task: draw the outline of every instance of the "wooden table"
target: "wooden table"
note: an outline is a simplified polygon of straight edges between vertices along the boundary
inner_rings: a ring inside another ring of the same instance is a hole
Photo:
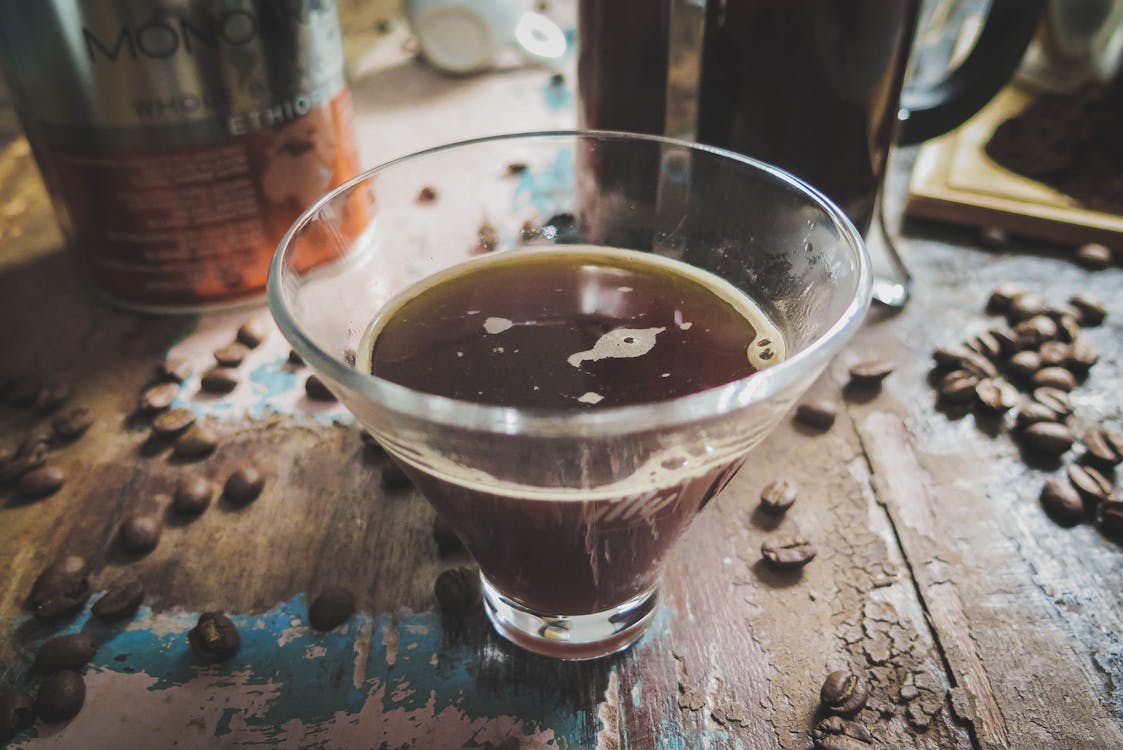
[[[73,386],[73,403],[92,407],[99,421],[85,438],[53,455],[70,479],[58,495],[31,505],[0,495],[0,684],[32,685],[30,665],[39,642],[54,633],[91,629],[102,645],[87,673],[87,705],[75,720],[18,737],[15,747],[227,747],[268,744],[316,748],[809,748],[822,678],[844,666],[867,675],[874,697],[862,716],[883,748],[1123,748],[1123,551],[1089,525],[1061,529],[1041,511],[1037,492],[1058,466],[1026,466],[1007,430],[969,415],[953,418],[936,409],[928,376],[930,351],[988,326],[981,308],[995,283],[1013,280],[1059,304],[1080,290],[1108,301],[1108,322],[1084,335],[1104,356],[1075,395],[1077,426],[1122,420],[1123,271],[1085,272],[1057,251],[1017,243],[1003,251],[982,250],[972,233],[925,224],[905,226],[899,244],[917,279],[914,299],[902,315],[873,315],[810,394],[839,399],[849,364],[879,355],[899,363],[877,398],[848,400],[833,429],[813,438],[783,423],[688,534],[668,562],[660,614],[644,640],[622,656],[589,663],[559,663],[528,655],[495,636],[481,614],[461,620],[438,615],[431,586],[439,570],[469,561],[440,556],[429,534],[434,513],[416,492],[382,490],[378,480],[386,459],[367,452],[342,408],[317,406],[301,396],[302,374],[282,365],[288,348],[277,333],[243,367],[249,381],[221,402],[197,399],[197,380],[186,381],[178,400],[213,421],[224,437],[217,454],[186,466],[144,449],[147,429],[129,414],[154,365],[172,350],[201,365],[251,311],[168,319],[127,314],[98,303],[74,279],[24,140],[16,138],[0,150],[0,370],[43,373]],[[520,70],[472,79],[441,78],[405,54],[393,35],[356,58],[353,87],[365,162],[372,163],[428,145],[490,132],[567,126],[572,119],[572,88],[549,88],[546,70]],[[126,565],[144,579],[151,593],[137,620],[120,627],[100,626],[85,613],[55,629],[36,624],[20,606],[42,566],[66,551],[92,560],[96,590]],[[194,523],[168,525],[157,550],[140,560],[124,559],[111,543],[119,520],[131,509],[152,508],[184,472],[219,478],[250,456],[270,475],[265,494],[243,511],[216,504]],[[203,610],[232,612],[244,639],[238,657],[217,667],[192,659],[185,634]],[[759,562],[761,541],[795,528],[819,545],[819,557],[797,578],[778,578]],[[358,591],[360,612],[348,625],[325,635],[307,628],[306,595],[329,582]],[[762,485],[781,476],[800,483],[800,499],[782,521],[769,521],[755,510]],[[895,233],[913,151],[897,153],[885,201]],[[0,441],[10,446],[43,419],[0,404]]]

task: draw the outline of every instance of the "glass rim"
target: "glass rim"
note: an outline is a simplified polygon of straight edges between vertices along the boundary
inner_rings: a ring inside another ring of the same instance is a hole
[[[779,167],[725,149],[663,136],[603,130],[553,130],[499,134],[449,143],[404,155],[367,169],[324,194],[302,213],[282,237],[270,265],[267,286],[268,306],[281,331],[309,366],[349,389],[395,413],[442,426],[489,433],[548,436],[606,436],[704,421],[748,407],[779,393],[799,380],[809,370],[820,371],[848,338],[846,334],[861,323],[872,299],[872,266],[863,238],[843,211],[822,192]],[[477,403],[428,393],[357,370],[321,348],[305,332],[289,310],[284,295],[282,279],[286,272],[285,262],[294,240],[324,207],[396,165],[471,146],[508,141],[547,141],[552,139],[636,141],[665,145],[709,154],[766,174],[800,193],[829,217],[854,255],[857,273],[855,294],[837,320],[803,350],[766,369],[719,386],[662,401],[577,412],[563,408],[524,408]]]

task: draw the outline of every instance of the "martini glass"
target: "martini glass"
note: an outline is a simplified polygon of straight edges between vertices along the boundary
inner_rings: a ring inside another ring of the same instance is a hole
[[[375,167],[322,197],[295,223],[281,243],[269,276],[269,305],[281,329],[298,353],[398,463],[460,537],[480,567],[485,612],[500,635],[531,651],[563,659],[597,658],[626,648],[642,634],[654,614],[663,559],[698,515],[858,328],[871,298],[871,266],[860,236],[841,211],[817,191],[781,170],[728,151],[658,137],[608,132],[555,132],[497,136],[435,148]],[[399,293],[435,273],[487,253],[525,253],[560,244],[595,245],[656,254],[713,274],[750,297],[783,335],[784,361],[724,385],[661,401],[603,408],[523,408],[442,397],[372,375],[362,337],[381,309]]]

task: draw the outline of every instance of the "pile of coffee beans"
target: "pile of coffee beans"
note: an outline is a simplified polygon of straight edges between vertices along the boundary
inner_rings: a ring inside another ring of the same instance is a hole
[[[60,411],[70,396],[70,388],[62,384],[32,376],[0,377],[0,401],[23,410],[31,410],[51,420],[31,428],[16,447],[0,447],[0,486],[15,484],[16,494],[25,501],[39,500],[55,494],[65,483],[67,478],[64,471],[50,461],[53,452],[79,439],[97,422],[91,410],[81,407]]]
[[[1003,419],[1000,426],[1009,426],[1028,460],[1067,463],[1064,477],[1047,480],[1039,498],[1049,515],[1065,526],[1093,519],[1105,533],[1118,537],[1123,501],[1114,494],[1113,468],[1123,461],[1123,433],[1106,425],[1095,425],[1078,437],[1073,427],[1074,408],[1070,397],[1100,358],[1097,352],[1080,338],[1082,328],[1102,325],[1107,315],[1103,303],[1085,294],[1074,295],[1063,305],[1048,305],[1042,298],[1011,284],[1002,284],[992,291],[985,310],[1006,320],[958,344],[937,349],[933,354],[939,404],[950,411],[974,408],[981,418]],[[1081,449],[1074,458],[1071,453],[1074,446]],[[1003,417],[1013,411],[1012,421]]]

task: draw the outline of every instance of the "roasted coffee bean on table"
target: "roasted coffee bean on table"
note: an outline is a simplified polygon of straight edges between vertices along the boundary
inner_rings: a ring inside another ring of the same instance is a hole
[[[1043,300],[1037,295],[1030,293],[1025,293],[1019,295],[1011,301],[1007,311],[1007,316],[1011,323],[1016,323],[1044,314],[1047,308]]]
[[[347,621],[354,614],[356,606],[356,599],[354,594],[351,590],[341,586],[326,586],[309,606],[309,623],[315,629],[321,631],[330,631]]]
[[[82,608],[90,594],[86,560],[78,556],[68,555],[44,569],[34,582],[26,602],[28,608],[38,621],[49,622],[72,615]]]
[[[1005,412],[1014,407],[1018,402],[1018,391],[1006,381],[1000,378],[986,378],[977,384],[975,390],[980,404],[988,410],[997,413]]]
[[[933,351],[932,357],[938,369],[951,370],[960,368],[964,357],[970,352],[963,346],[958,344],[949,346],[940,347]]]
[[[1068,393],[1060,389],[1046,386],[1035,388],[1032,394],[1033,400],[1044,405],[1063,417],[1071,416],[1073,412],[1073,407]]]
[[[1018,285],[1010,282],[1004,282],[994,288],[989,297],[986,306],[987,311],[993,313],[1003,313],[1007,311],[1016,298],[1026,293],[1024,289]]]
[[[139,405],[142,411],[151,413],[163,410],[169,407],[178,395],[180,388],[179,384],[172,382],[166,382],[152,386],[145,390],[141,397]]]
[[[0,484],[6,484],[43,465],[46,461],[49,451],[49,446],[47,442],[30,441],[26,440],[17,450],[14,455],[0,465]]]
[[[821,687],[820,700],[825,710],[830,713],[844,715],[853,715],[862,709],[866,704],[869,694],[868,685],[862,677],[847,670],[838,670],[829,674]]]
[[[264,487],[265,478],[255,466],[248,464],[243,464],[233,471],[228,477],[224,485],[224,496],[230,502],[237,505],[245,505],[251,503],[259,497]]]
[[[1033,384],[1038,387],[1047,387],[1054,388],[1068,392],[1074,390],[1077,384],[1074,375],[1068,370],[1062,367],[1053,366],[1055,367],[1044,367],[1036,372],[1032,379]]]
[[[193,459],[204,457],[214,451],[218,444],[218,435],[206,425],[195,424],[177,438],[173,447],[173,451],[178,457]]]
[[[195,627],[188,632],[188,638],[191,649],[199,658],[209,661],[224,661],[234,657],[240,646],[240,636],[234,623],[222,612],[204,612],[200,617]]]
[[[879,385],[895,368],[895,364],[891,361],[883,359],[862,361],[849,368],[850,383],[857,387],[867,388]]]
[[[250,350],[246,345],[238,342],[233,342],[214,351],[213,355],[216,361],[220,366],[227,367],[239,367],[248,355]]]
[[[290,349],[287,359],[287,364],[294,367],[302,367],[305,363],[300,354],[293,349]]]
[[[1008,357],[1016,353],[1020,347],[1020,341],[1013,329],[1007,326],[999,326],[994,328],[990,329],[989,333],[999,345],[1001,356]]]
[[[1085,448],[1087,459],[1106,467],[1113,467],[1123,462],[1123,433],[1103,427],[1094,427],[1085,433],[1081,441]]]
[[[998,371],[994,363],[990,360],[974,351],[968,350],[961,360],[961,368],[979,378],[994,377],[998,375]]]
[[[231,368],[218,366],[207,370],[201,377],[200,386],[203,391],[214,394],[226,394],[231,392],[237,387],[239,380],[237,372]]]
[[[763,487],[760,496],[760,505],[761,509],[771,514],[778,515],[785,513],[797,499],[797,488],[795,484],[785,479],[772,480]]]
[[[796,421],[803,425],[817,430],[824,431],[830,428],[836,419],[838,407],[833,401],[822,399],[815,399],[800,403],[796,408],[795,417]]]
[[[998,359],[1003,353],[1002,345],[994,335],[989,332],[984,332],[971,337],[965,344],[968,349],[993,361]]]
[[[854,721],[837,716],[828,716],[815,725],[813,736],[815,747],[819,750],[873,750],[873,737],[866,727]]]
[[[1102,270],[1108,267],[1112,261],[1112,252],[1108,247],[1100,243],[1087,243],[1082,245],[1076,250],[1075,257],[1078,263],[1084,267],[1091,270]]]
[[[36,670],[43,674],[49,674],[62,669],[79,670],[95,657],[99,645],[89,633],[81,632],[51,638],[44,642],[37,652],[34,664]]]
[[[17,491],[23,497],[29,499],[40,499],[52,495],[62,487],[65,481],[65,474],[61,468],[51,465],[44,465],[25,473],[20,477],[17,483]]]
[[[1045,405],[1033,401],[1029,401],[1022,404],[1018,409],[1016,421],[1016,425],[1019,429],[1023,429],[1034,423],[1041,422],[1060,422],[1064,418]]]
[[[1056,322],[1046,315],[1040,314],[1018,323],[1014,328],[1021,348],[1029,348],[1039,346],[1044,342],[1056,339],[1059,329]]]
[[[114,622],[130,618],[136,613],[143,601],[146,593],[143,583],[134,575],[130,573],[124,573],[110,584],[105,594],[94,603],[91,609],[92,614],[99,619],[106,622]]]
[[[188,378],[192,373],[192,369],[189,362],[185,358],[177,357],[170,357],[161,362],[157,369],[157,376],[163,380],[180,383]]]
[[[1069,358],[1066,366],[1075,373],[1080,375],[1084,375],[1099,361],[1099,354],[1089,346],[1081,342],[1077,342],[1070,348]]]
[[[1123,539],[1123,500],[1114,496],[1098,505],[1096,518],[1098,527],[1104,534],[1117,540]]]
[[[462,567],[446,570],[439,574],[434,583],[434,594],[441,609],[446,613],[462,615],[474,611],[481,597],[479,576],[474,570]]]
[[[1080,325],[1087,327],[1095,327],[1101,325],[1106,318],[1106,308],[1101,301],[1087,294],[1078,294],[1070,298],[1069,303],[1078,310],[1080,311],[1081,316],[1079,320]]]
[[[181,515],[197,515],[203,512],[209,505],[213,497],[215,489],[211,482],[200,476],[189,475],[181,478],[177,483],[172,496],[172,508]]]
[[[52,422],[52,427],[55,438],[61,441],[73,440],[83,435],[95,422],[95,417],[90,409],[83,407],[78,407],[67,411],[55,418]]]
[[[258,347],[269,336],[269,327],[263,319],[259,318],[254,318],[243,323],[238,329],[236,335],[236,341],[251,349]]]
[[[159,515],[142,513],[135,513],[125,517],[118,530],[118,542],[123,549],[131,553],[144,554],[152,551],[158,544],[162,530],[162,521]]]
[[[761,553],[764,560],[771,566],[778,569],[796,569],[801,568],[810,562],[817,554],[816,547],[801,536],[794,535],[780,537],[768,540],[762,544]]]
[[[1074,441],[1073,435],[1068,427],[1060,423],[1043,421],[1028,425],[1021,433],[1023,443],[1028,450],[1039,455],[1050,457],[1059,457],[1071,448]]]
[[[1066,470],[1069,480],[1073,486],[1087,503],[1093,506],[1109,498],[1113,489],[1112,482],[1095,468],[1078,464],[1070,464]]]
[[[169,437],[180,434],[194,423],[196,418],[194,412],[187,408],[177,407],[162,412],[152,419],[151,425],[154,433],[160,437]]]
[[[28,693],[18,689],[0,687],[0,743],[5,742],[21,731],[28,728],[33,724],[35,719],[34,700]]]
[[[1041,366],[1045,368],[1054,367],[1065,367],[1072,355],[1073,345],[1058,341],[1047,341],[1040,346],[1039,350],[1039,354]]]
[[[1062,523],[1075,523],[1083,519],[1086,514],[1085,504],[1079,494],[1070,482],[1056,478],[1051,478],[1045,482],[1040,497],[1040,501],[1047,512],[1058,521]]]
[[[79,713],[85,701],[86,691],[83,677],[75,670],[60,670],[46,677],[40,684],[34,706],[36,714],[40,720],[46,723],[59,723],[71,719]]]
[[[304,384],[305,392],[308,398],[315,401],[332,402],[336,401],[336,397],[327,387],[318,376],[312,374],[307,377]]]
[[[964,370],[955,370],[948,373],[941,379],[938,390],[940,400],[947,404],[960,404],[969,403],[976,398],[976,387],[980,381],[979,377]]]
[[[1031,380],[1033,376],[1042,366],[1042,359],[1039,353],[1033,350],[1025,350],[1015,353],[1008,361],[1006,367],[1010,374],[1021,380],[1027,381]]]

